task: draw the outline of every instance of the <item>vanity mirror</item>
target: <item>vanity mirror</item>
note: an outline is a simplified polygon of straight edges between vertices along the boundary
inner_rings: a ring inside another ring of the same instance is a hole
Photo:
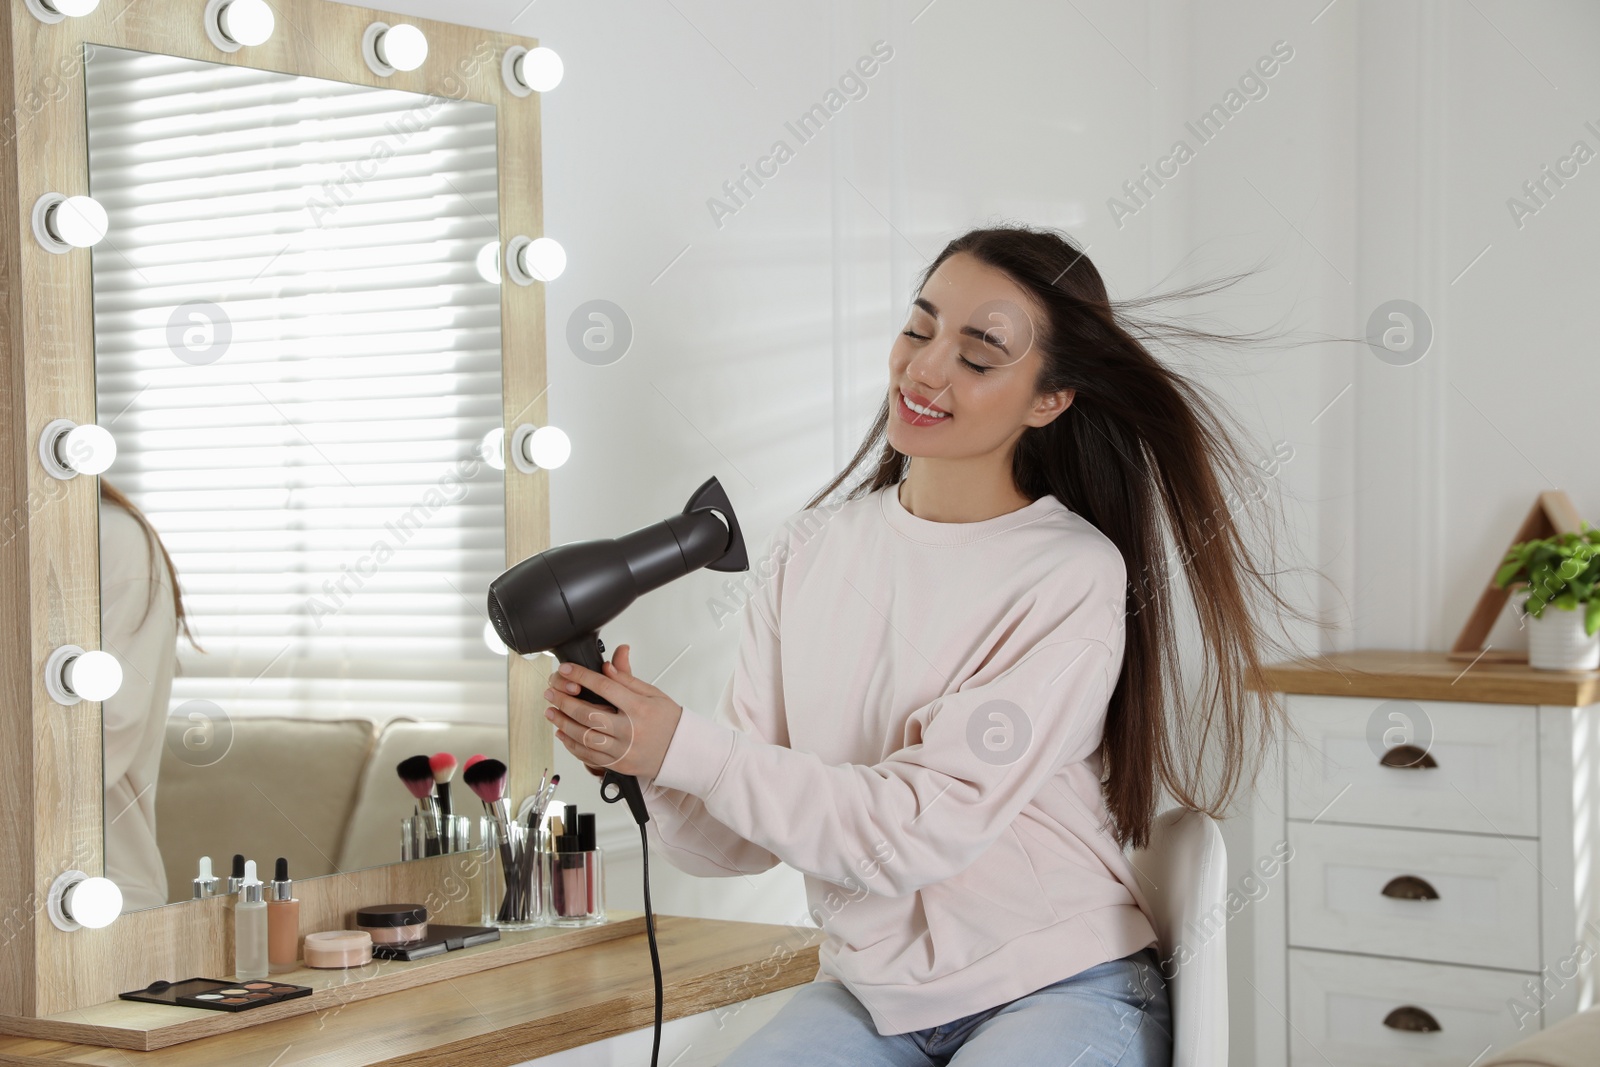
[[[398,817],[412,810],[393,765],[413,753],[505,751],[513,799],[531,794],[553,751],[538,699],[553,660],[501,655],[484,641],[486,584],[499,570],[550,546],[546,470],[501,459],[500,438],[546,426],[543,226],[539,141],[540,75],[536,40],[321,0],[8,0],[0,13],[0,199],[12,224],[0,234],[0,419],[8,467],[0,482],[0,561],[8,602],[0,617],[0,748],[15,760],[0,789],[0,1029],[55,1034],[76,1012],[158,979],[233,971],[227,897],[150,907],[117,857],[118,817],[155,795],[156,842],[237,816],[249,827],[179,846],[161,863],[169,901],[189,896],[199,853],[225,878],[232,852],[248,853],[264,869],[289,856],[303,931],[343,928],[360,905],[430,899],[440,923],[477,919],[448,855],[401,863]],[[167,668],[131,647],[147,596],[120,587],[116,561],[135,559],[141,528],[114,492],[145,513],[167,555],[144,553],[158,578],[171,556],[195,648],[176,625],[165,697],[180,719],[143,740],[160,753],[156,772],[107,801],[118,697],[161,687]],[[59,923],[51,888],[100,892],[102,875],[129,880],[127,905],[90,923]],[[344,745],[267,729],[337,731],[354,722]],[[343,814],[318,798],[330,778],[346,782]],[[414,719],[392,756],[382,738]],[[472,741],[433,740],[451,730],[476,730]]]
[[[119,659],[124,684],[102,703],[106,770],[105,867],[129,910],[189,899],[202,855],[221,875],[236,851],[266,866],[283,855],[297,880],[399,860],[401,820],[414,806],[394,771],[400,758],[443,750],[505,757],[506,656],[486,619],[482,592],[505,564],[495,108],[483,103],[96,45],[85,57],[89,194],[106,212],[109,236],[92,247],[96,411],[117,444],[115,462],[100,475],[101,648]]]

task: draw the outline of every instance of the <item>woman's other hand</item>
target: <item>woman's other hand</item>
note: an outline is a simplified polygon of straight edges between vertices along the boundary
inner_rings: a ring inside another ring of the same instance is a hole
[[[655,778],[684,709],[656,687],[631,674],[629,645],[623,644],[601,674],[576,664],[562,664],[558,672],[552,675],[544,697],[552,703],[545,715],[556,727],[556,738],[593,773],[600,777],[607,770],[644,778]],[[576,694],[583,688],[616,706],[614,710],[581,699]]]

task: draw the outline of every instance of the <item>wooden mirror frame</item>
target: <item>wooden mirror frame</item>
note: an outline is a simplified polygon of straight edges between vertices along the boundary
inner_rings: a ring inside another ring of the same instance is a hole
[[[8,604],[0,616],[0,748],[7,760],[0,790],[0,1016],[31,1020],[103,1003],[154,980],[233,974],[229,898],[221,897],[128,913],[104,929],[61,932],[45,913],[50,886],[65,871],[103,872],[103,752],[98,703],[62,707],[45,691],[44,663],[59,645],[99,648],[98,478],[56,480],[42,467],[37,442],[50,420],[96,423],[94,327],[89,250],[53,255],[32,234],[31,209],[46,191],[76,196],[89,189],[83,59],[85,43],[488,103],[496,108],[500,240],[543,235],[539,93],[516,95],[503,83],[502,60],[509,46],[537,47],[537,40],[319,0],[270,0],[278,24],[267,43],[226,54],[211,42],[202,23],[207,0],[104,0],[92,14],[46,25],[23,0],[10,0],[0,19],[0,53],[10,64],[10,76],[0,75],[0,197],[13,211],[0,247],[0,417],[6,467],[0,482],[0,572]],[[477,900],[457,887],[448,855],[298,881],[302,930],[339,929],[356,906],[397,900],[434,901],[434,919],[445,922],[477,921]],[[518,423],[546,424],[545,306],[542,282],[524,286],[506,281],[501,288],[503,406],[507,436]],[[553,733],[540,717],[551,658],[508,657],[509,796],[519,799],[535,789],[537,769],[552,765]],[[549,547],[548,475],[505,465],[506,565]],[[380,77],[362,59],[362,34],[373,21],[414,23],[428,36],[430,54],[419,70]]]

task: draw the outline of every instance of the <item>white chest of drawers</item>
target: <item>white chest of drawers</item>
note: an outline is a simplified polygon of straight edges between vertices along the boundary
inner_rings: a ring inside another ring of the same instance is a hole
[[[1600,674],[1534,671],[1524,665],[1452,662],[1443,653],[1346,652],[1272,667],[1272,685],[1284,696],[1293,729],[1265,769],[1251,814],[1251,854],[1229,856],[1232,870],[1249,871],[1259,857],[1285,854],[1283,873],[1264,889],[1241,883],[1254,950],[1235,957],[1253,964],[1253,977],[1236,967],[1234,1018],[1254,1018],[1246,1045],[1257,1067],[1467,1066],[1595,1002],[1600,962]]]

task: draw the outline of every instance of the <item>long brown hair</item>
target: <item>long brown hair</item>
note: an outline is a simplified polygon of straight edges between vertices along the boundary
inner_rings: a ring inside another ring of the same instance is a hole
[[[156,553],[159,552],[170,579],[173,596],[176,620],[183,635],[197,651],[205,652],[195,640],[189,627],[175,566],[163,542],[144,514],[128,497],[115,487],[103,475],[99,478],[100,498],[104,501],[126,510],[143,528],[149,548],[150,570],[153,575],[156,570]],[[154,604],[159,582],[151,581],[146,605],[139,624],[143,624]]]
[[[1034,391],[1077,390],[1070,406],[1044,427],[1025,427],[1012,454],[1011,471],[1017,489],[1032,501],[1047,493],[1090,522],[1121,549],[1127,572],[1125,659],[1109,702],[1103,749],[1106,771],[1102,787],[1116,840],[1123,846],[1146,846],[1160,783],[1180,806],[1221,818],[1247,778],[1252,788],[1277,728],[1290,725],[1264,674],[1265,649],[1278,646],[1258,624],[1258,602],[1296,619],[1311,618],[1282,599],[1266,573],[1252,562],[1230,505],[1243,485],[1265,468],[1250,464],[1223,423],[1224,406],[1206,390],[1158,361],[1138,337],[1179,346],[1210,342],[1262,343],[1278,339],[1271,334],[1213,332],[1141,313],[1159,301],[1209,296],[1250,274],[1246,271],[1156,295],[1112,302],[1097,268],[1066,235],[1021,226],[973,230],[947,244],[916,283],[919,292],[942,262],[959,251],[1003,272],[1034,298],[1046,318],[1034,330],[1042,364]],[[1192,703],[1186,700],[1179,668],[1162,519],[1188,580],[1206,654],[1201,691]],[[810,509],[828,498],[882,440],[876,467],[844,497],[850,499],[900,483],[910,460],[886,441],[891,389],[850,464],[805,506]],[[1221,740],[1220,766],[1208,766],[1212,745]]]

